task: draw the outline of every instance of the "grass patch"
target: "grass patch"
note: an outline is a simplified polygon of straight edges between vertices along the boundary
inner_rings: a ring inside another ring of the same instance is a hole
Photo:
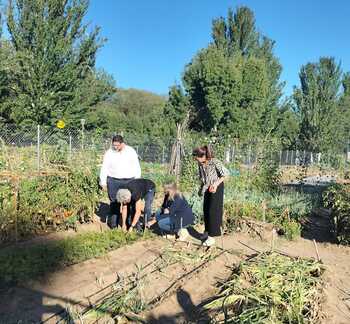
[[[310,260],[292,258],[274,253],[262,253],[256,257],[242,263],[233,272],[230,278],[221,285],[219,294],[205,305],[205,309],[211,312],[211,316],[216,323],[319,323],[321,315],[319,311],[321,283],[321,277],[323,270],[321,263]]]
[[[88,259],[101,256],[112,250],[134,242],[139,239],[146,237],[136,233],[126,234],[119,230],[112,230],[98,233],[92,232],[81,234],[58,241],[41,244],[25,247],[14,247],[4,248],[0,250],[0,287],[28,281],[36,279],[46,274],[70,265],[84,261]],[[145,234],[147,237],[151,234]]]

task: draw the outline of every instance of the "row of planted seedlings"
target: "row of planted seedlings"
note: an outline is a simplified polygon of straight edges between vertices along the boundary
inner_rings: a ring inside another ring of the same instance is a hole
[[[323,291],[323,278],[324,268],[321,262],[310,259],[297,258],[270,251],[249,256],[237,265],[232,266],[231,274],[225,279],[218,282],[215,294],[204,300],[186,316],[189,324],[198,322],[213,323],[319,323],[324,316],[322,311]],[[168,246],[162,252],[163,257],[159,257],[142,267],[138,267],[136,271],[127,277],[118,276],[118,280],[111,285],[100,290],[105,292],[86,308],[79,311],[73,307],[69,308],[62,320],[69,318],[73,320],[78,319],[82,322],[97,323],[111,321],[125,323],[147,323],[147,315],[151,309],[160,304],[171,295],[180,291],[183,284],[196,276],[207,263],[212,262],[224,252],[216,249],[204,250],[195,250],[181,249]],[[150,297],[150,289],[154,282],[154,274],[162,273],[167,277],[167,269],[174,264],[179,265],[192,265],[187,268],[188,272],[172,279],[167,278],[168,285],[155,296]],[[175,316],[181,319],[183,315],[179,314]]]
[[[161,250],[159,255],[145,265],[135,265],[136,270],[129,275],[117,274],[117,280],[111,284],[103,287],[92,295],[88,297],[89,302],[89,306],[84,308],[80,306],[83,302],[73,305],[66,309],[64,316],[60,316],[59,323],[67,321],[67,319],[77,320],[78,318],[81,322],[96,323],[120,322],[123,323],[147,323],[147,313],[177,291],[181,286],[185,282],[196,276],[199,271],[217,258],[223,255],[224,251],[216,249],[204,249],[199,246],[173,242],[165,240],[165,245]],[[56,314],[51,317],[56,318],[61,314]],[[158,288],[154,288],[156,280]]]

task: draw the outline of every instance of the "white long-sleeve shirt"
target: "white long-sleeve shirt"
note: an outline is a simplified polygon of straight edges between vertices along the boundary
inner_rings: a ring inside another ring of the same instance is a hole
[[[113,149],[109,149],[104,155],[103,162],[100,173],[100,186],[106,186],[107,180],[107,176],[120,179],[137,178],[141,178],[141,169],[137,153],[132,147],[126,145],[121,151],[117,151]]]

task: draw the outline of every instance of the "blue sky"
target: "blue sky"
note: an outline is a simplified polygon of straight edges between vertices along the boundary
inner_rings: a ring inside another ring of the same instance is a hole
[[[118,86],[140,88],[166,95],[169,86],[180,79],[184,67],[198,50],[206,46],[210,40],[211,21],[214,17],[225,16],[229,7],[235,8],[239,5],[247,5],[255,12],[258,29],[277,42],[275,51],[283,66],[282,79],[287,82],[285,89],[286,95],[291,93],[293,85],[298,84],[298,72],[301,65],[309,61],[315,61],[321,56],[333,56],[341,63],[344,70],[350,70],[350,44],[349,40],[350,22],[350,0],[243,0],[239,1],[229,0],[91,0],[90,7],[87,19],[93,24],[101,26],[103,35],[108,38],[108,42],[100,52],[98,58],[98,66],[105,69],[115,77]]]

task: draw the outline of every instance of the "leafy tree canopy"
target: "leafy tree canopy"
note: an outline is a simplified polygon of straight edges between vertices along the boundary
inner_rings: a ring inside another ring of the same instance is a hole
[[[34,122],[43,125],[52,125],[59,119],[64,118],[69,126],[79,126],[79,120],[93,105],[105,99],[107,95],[113,92],[113,84],[107,82],[101,74],[95,71],[96,53],[105,40],[100,37],[99,28],[94,28],[89,33],[87,25],[82,23],[88,8],[88,1],[84,0],[9,0],[6,16],[7,26],[10,37],[10,51],[12,52],[7,64],[11,74],[10,84],[13,93],[1,111],[2,118],[20,125],[30,124]]]

